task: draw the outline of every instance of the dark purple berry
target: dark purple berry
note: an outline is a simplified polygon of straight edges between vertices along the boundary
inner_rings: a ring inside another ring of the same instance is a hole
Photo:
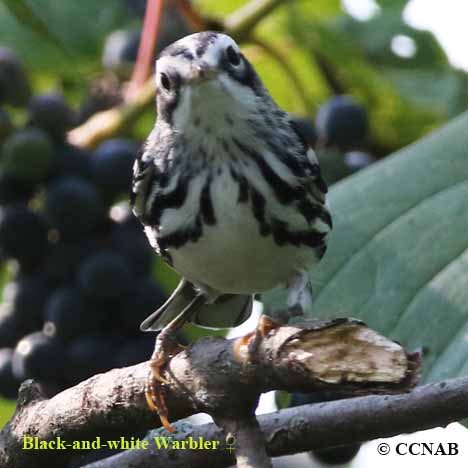
[[[329,146],[336,146],[342,149],[352,148],[360,144],[365,140],[369,126],[367,113],[365,108],[356,102],[350,97],[342,95],[343,96],[335,96],[320,108],[316,118],[316,125],[319,137],[323,143]]]
[[[115,354],[116,351],[114,343],[110,340],[108,336],[95,333],[84,335],[73,340],[68,347],[67,358],[68,365],[65,377],[68,382],[75,384],[84,380],[98,373],[105,372],[114,367],[116,359]]]
[[[130,190],[133,164],[138,150],[138,145],[134,142],[130,140],[120,139],[111,139],[101,144],[97,149],[92,160],[92,168],[93,180],[103,194],[106,200],[113,200],[120,195],[128,195]]]
[[[46,251],[48,239],[48,229],[47,224],[41,215],[32,211],[23,204],[13,204],[0,209],[0,250],[4,258],[12,258],[18,260],[20,264],[33,265],[41,261]]]
[[[125,295],[133,288],[133,277],[127,261],[123,256],[116,252],[110,251],[103,251],[86,259],[81,266],[78,273],[78,280],[81,291],[88,297],[92,299],[99,300],[115,299]]]
[[[17,345],[13,357],[13,374],[18,380],[22,381],[28,378],[40,381],[56,381],[60,379],[62,375],[65,362],[63,349],[59,341],[46,336],[41,332],[36,332],[22,338]]]
[[[4,398],[12,399],[16,399],[19,385],[20,382],[13,376],[12,365],[13,349],[7,348],[2,348],[0,351],[0,395]]]
[[[63,96],[56,93],[51,93],[42,95],[34,96],[30,101],[28,106],[30,123],[34,126],[43,130],[49,134],[53,138],[57,140],[63,140],[67,131],[71,129],[75,123],[76,117],[72,109],[67,104]]]
[[[134,290],[122,303],[122,306],[120,311],[121,317],[122,328],[127,330],[131,333],[135,334],[139,333],[139,327],[142,321],[161,306],[166,300],[166,295],[158,284],[151,278],[147,278],[139,281]]]
[[[33,275],[22,275],[15,280],[5,285],[3,292],[3,303],[11,307],[11,313],[18,318],[20,324],[27,327],[29,331],[41,328],[44,305],[50,292],[44,279],[37,274]]]
[[[53,146],[49,137],[44,131],[36,128],[26,128],[26,129],[18,131],[9,136],[3,144],[0,166],[3,172],[20,180],[32,183],[37,183],[45,181],[52,171],[54,160]]]
[[[25,70],[22,63],[15,53],[9,49],[0,46],[0,103],[4,102],[13,106],[22,107],[26,105],[29,99],[31,91]]]
[[[44,314],[44,322],[43,332],[48,336],[55,337],[61,340],[66,341],[88,332],[96,331],[100,324],[101,319],[96,314],[92,313],[86,308],[86,304],[78,289],[68,286],[56,290],[48,299],[45,305]]]
[[[78,177],[65,177],[57,180],[50,188],[46,196],[44,209],[45,213],[51,224],[55,228],[65,237],[73,237],[82,236],[91,232],[105,216],[105,210],[101,197],[94,186],[85,180]]]

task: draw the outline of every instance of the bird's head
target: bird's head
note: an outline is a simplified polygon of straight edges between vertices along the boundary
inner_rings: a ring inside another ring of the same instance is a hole
[[[221,33],[207,31],[186,36],[163,50],[156,63],[157,96],[158,118],[162,119],[175,127],[183,128],[190,122],[198,122],[208,115],[212,122],[218,118],[225,118],[228,111],[232,117],[246,115],[255,105],[256,99],[263,89],[260,80],[251,65],[242,53],[234,40],[230,37]]]

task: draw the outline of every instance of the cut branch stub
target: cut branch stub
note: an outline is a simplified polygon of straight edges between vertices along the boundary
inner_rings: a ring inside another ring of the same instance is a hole
[[[408,354],[399,344],[366,327],[362,322],[351,319],[338,319],[330,321],[312,321],[291,326],[273,327],[259,347],[258,354],[265,362],[257,364],[275,373],[273,379],[277,385],[280,380],[286,391],[302,387],[306,391],[322,390],[326,388],[344,390],[357,394],[368,393],[389,393],[405,391],[415,386],[419,377],[420,353]],[[248,341],[244,338],[235,343],[237,350],[236,354],[245,360],[248,355]]]

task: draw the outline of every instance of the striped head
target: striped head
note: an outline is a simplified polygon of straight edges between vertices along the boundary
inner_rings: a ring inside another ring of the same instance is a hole
[[[263,86],[252,66],[241,52],[235,41],[227,35],[221,33],[206,31],[187,36],[167,47],[160,55],[156,63],[157,97],[157,105],[158,117],[179,131],[185,131],[190,124],[198,124],[209,117],[210,122],[219,122],[219,117],[226,125],[225,118],[228,110],[231,117],[247,118],[256,109],[258,96],[266,94]]]

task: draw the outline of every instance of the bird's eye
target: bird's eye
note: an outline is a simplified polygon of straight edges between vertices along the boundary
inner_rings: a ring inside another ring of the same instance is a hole
[[[234,50],[233,46],[228,46],[226,50],[226,55],[228,60],[233,66],[237,66],[239,65],[241,61],[240,54]]]
[[[161,73],[160,80],[162,86],[168,91],[170,90],[171,86],[171,84],[167,74],[163,73]]]

